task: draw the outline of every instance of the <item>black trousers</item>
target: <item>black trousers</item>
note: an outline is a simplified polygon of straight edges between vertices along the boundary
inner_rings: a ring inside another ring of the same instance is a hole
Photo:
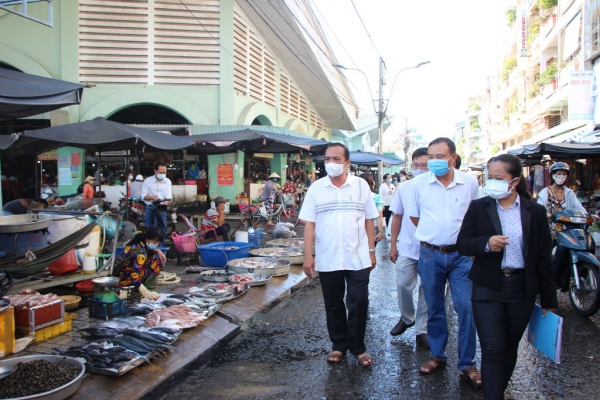
[[[504,393],[514,370],[516,363],[519,343],[531,317],[535,302],[535,298],[526,298],[525,275],[521,273],[507,277],[502,277],[502,291],[495,291],[473,283],[472,302],[474,320],[479,338],[482,356],[481,369],[484,397],[487,400],[504,399]]]
[[[389,210],[390,206],[384,206],[383,215],[386,227],[388,225],[389,221],[390,218],[393,213]]]
[[[215,229],[217,235],[228,235],[228,234],[230,230],[230,224],[228,223],[224,223],[223,225],[216,228]],[[206,238],[210,238],[214,237],[214,235],[212,231],[208,231],[205,236]]]
[[[348,349],[354,355],[359,355],[367,351],[364,342],[368,308],[368,289],[370,270],[368,268],[356,271],[345,270],[328,272],[319,272],[319,276],[324,299],[328,332],[332,343],[332,350],[345,353]],[[343,302],[346,293],[346,303]]]

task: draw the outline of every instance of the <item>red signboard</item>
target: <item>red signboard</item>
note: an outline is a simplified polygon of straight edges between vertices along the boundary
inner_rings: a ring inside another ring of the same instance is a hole
[[[217,181],[218,185],[223,186],[231,186],[234,184],[233,169],[233,164],[217,164]]]

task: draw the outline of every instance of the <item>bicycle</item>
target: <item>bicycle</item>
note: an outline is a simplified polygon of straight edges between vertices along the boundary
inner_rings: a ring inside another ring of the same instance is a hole
[[[272,213],[267,213],[264,207],[264,202],[256,204],[243,206],[240,210],[240,214],[248,219],[254,229],[260,223],[266,222],[270,219],[274,220],[277,222],[283,222],[292,223],[294,227],[298,225],[299,221],[298,217],[299,213],[295,205],[285,204],[282,196],[279,197],[283,200],[278,204],[278,208]]]

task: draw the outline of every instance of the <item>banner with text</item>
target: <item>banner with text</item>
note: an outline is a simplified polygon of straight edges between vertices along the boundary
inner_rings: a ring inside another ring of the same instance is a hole
[[[594,75],[593,71],[571,71],[570,76],[568,103],[568,120],[592,120],[594,117]]]

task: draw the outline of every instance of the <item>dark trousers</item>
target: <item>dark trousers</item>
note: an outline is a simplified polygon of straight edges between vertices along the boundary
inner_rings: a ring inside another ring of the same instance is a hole
[[[504,393],[513,372],[517,359],[518,345],[531,317],[535,302],[535,298],[526,298],[525,274],[516,274],[509,277],[502,277],[502,291],[495,291],[473,283],[472,303],[474,319],[480,343],[482,357],[481,368],[484,396],[485,400],[504,399]]]
[[[368,288],[370,271],[368,268],[356,271],[345,270],[328,272],[319,272],[319,276],[324,299],[328,332],[332,343],[332,350],[345,353],[348,349],[354,355],[359,355],[367,351],[364,342],[369,301],[368,297]],[[346,303],[343,302],[347,287]]]
[[[151,226],[155,226],[159,228],[163,236],[163,240],[161,240],[160,245],[164,247],[164,239],[167,238],[167,211],[157,211],[155,206],[146,204],[146,208],[145,223],[147,228]]]
[[[228,236],[230,229],[230,224],[228,223],[224,223],[223,225],[216,228],[215,229],[217,235],[222,236]],[[210,231],[206,231],[205,238],[210,238],[214,237],[214,234],[212,230]]]
[[[384,206],[383,215],[386,227],[388,225],[389,221],[390,218],[393,213],[389,210],[390,206]]]

